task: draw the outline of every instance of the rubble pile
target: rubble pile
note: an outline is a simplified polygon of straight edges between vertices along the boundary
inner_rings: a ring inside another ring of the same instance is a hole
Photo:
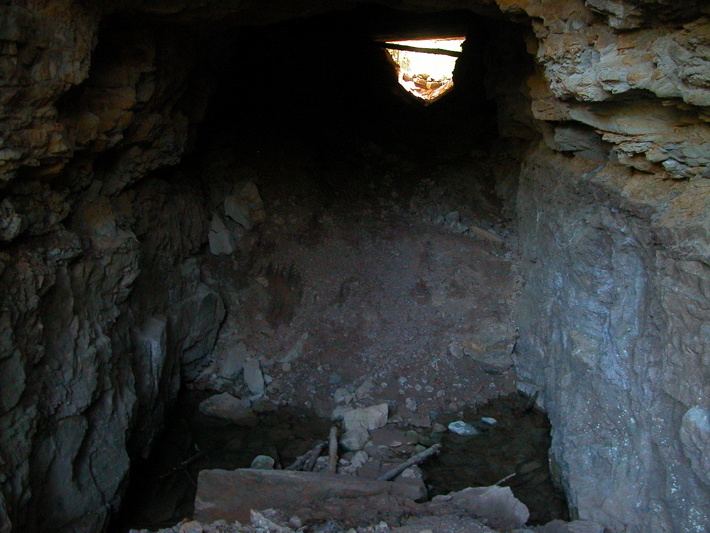
[[[193,520],[186,520],[169,529],[162,529],[160,533],[259,533],[322,532],[383,533],[460,532],[483,533],[498,531],[552,533],[603,533],[603,528],[596,523],[579,521],[571,523],[555,520],[543,526],[528,528],[529,510],[505,484],[515,473],[490,486],[473,487],[428,499],[422,472],[417,465],[440,451],[441,444],[436,443],[425,449],[426,438],[413,431],[404,431],[388,425],[387,404],[349,410],[342,415],[344,433],[340,439],[340,447],[332,445],[338,433],[335,425],[330,433],[331,446],[321,441],[311,450],[283,469],[273,469],[277,459],[261,455],[255,457],[251,467],[233,470],[214,469],[201,471],[198,478]],[[362,432],[364,443],[357,444],[358,452],[347,448],[351,441],[348,435],[354,431]],[[436,432],[454,431],[437,424]],[[457,434],[462,424],[451,423]],[[338,449],[346,451],[341,458],[337,457]],[[493,425],[495,420],[487,418],[485,424]],[[148,530],[130,530],[134,533],[147,533]],[[467,434],[465,438],[476,438],[476,434]],[[327,448],[328,454],[318,457]]]

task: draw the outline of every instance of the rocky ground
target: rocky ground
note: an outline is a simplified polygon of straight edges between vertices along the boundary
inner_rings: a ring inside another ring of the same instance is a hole
[[[225,230],[211,232],[211,251],[203,262],[203,278],[224,297],[228,312],[211,361],[195,371],[194,387],[226,393],[254,402],[266,398],[279,404],[305,406],[328,418],[334,409],[383,402],[406,423],[428,427],[437,415],[514,390],[511,355],[518,336],[510,314],[518,281],[514,258],[504,240],[509,233],[499,204],[481,182],[471,181],[471,167],[458,168],[452,163],[418,175],[401,155],[370,143],[359,149],[360,161],[354,160],[352,146],[345,157],[313,178],[289,161],[288,171],[271,160],[268,180],[261,178],[268,170],[251,168],[252,179],[239,181],[213,215]],[[470,186],[460,185],[467,174]],[[483,169],[473,169],[485,178]],[[230,248],[237,253],[221,254]]]

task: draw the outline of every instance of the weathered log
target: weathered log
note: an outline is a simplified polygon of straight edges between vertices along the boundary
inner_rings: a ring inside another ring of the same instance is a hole
[[[511,474],[504,477],[495,483],[494,482],[494,486],[500,486],[501,484],[506,482],[516,476],[516,474],[515,472]]]
[[[411,457],[411,458],[390,470],[379,476],[376,480],[383,481],[391,480],[394,478],[406,469],[410,467],[421,463],[430,457],[440,452],[442,445],[440,444],[435,444],[429,448]]]
[[[460,57],[463,52],[435,48],[417,47],[413,46],[396,44],[387,42],[378,42],[377,45],[386,49],[390,49],[423,53],[441,55],[446,55],[456,57]]]
[[[296,471],[305,469],[305,466],[314,453],[316,457],[316,460],[325,446],[325,443],[319,442],[316,446],[304,454],[298,457],[292,464],[285,468],[285,470]]]
[[[337,452],[338,450],[337,427],[333,425],[330,430],[329,439],[329,449],[328,464],[328,468],[327,472],[330,474],[335,474],[337,469],[338,456]]]
[[[326,442],[321,442],[310,452],[310,456],[305,464],[303,468],[304,471],[308,471],[312,472],[314,470],[317,460],[325,447],[326,447]]]
[[[250,520],[250,511],[273,508],[282,511],[288,516],[296,515],[304,521],[322,521],[325,508],[329,509],[335,519],[355,523],[362,519],[364,510],[371,511],[376,523],[382,515],[391,517],[402,506],[413,511],[414,501],[421,499],[425,494],[421,487],[403,483],[382,482],[350,476],[334,475],[321,473],[272,470],[239,469],[231,471],[223,470],[202,470],[199,475],[195,504],[194,519],[204,522],[213,522],[219,519],[246,522]]]
[[[162,481],[173,475],[179,471],[184,470],[191,464],[205,455],[205,452],[199,450],[197,453],[173,467],[167,472],[159,476],[158,479]]]

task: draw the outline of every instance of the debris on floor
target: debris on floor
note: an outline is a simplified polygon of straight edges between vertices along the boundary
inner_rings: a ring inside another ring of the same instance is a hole
[[[332,519],[315,525],[303,525],[303,521],[296,515],[288,516],[274,509],[266,509],[262,511],[251,511],[249,522],[219,520],[209,523],[186,519],[173,527],[159,530],[155,533],[498,533],[502,531],[510,533],[604,533],[604,528],[596,522],[578,520],[571,522],[565,522],[558,520],[544,526],[530,528],[526,527],[510,529],[495,529],[487,526],[477,519],[459,512],[442,515],[414,516],[404,519],[401,525],[390,525],[383,521],[367,526],[348,526]],[[147,530],[132,530],[128,533],[152,533]]]
[[[481,443],[484,432],[458,434],[459,425],[474,426],[462,420],[449,424],[454,429],[436,423],[432,433],[398,427],[389,420],[387,404],[376,404],[342,413],[342,428],[332,425],[326,439],[319,441],[289,464],[274,469],[281,457],[276,449],[275,456],[255,454],[250,468],[224,469],[202,469],[197,478],[193,519],[160,531],[164,533],[288,533],[292,532],[409,533],[451,533],[507,531],[521,533],[604,533],[598,525],[588,522],[554,520],[543,526],[528,526],[530,511],[505,484],[520,474],[522,478],[527,471],[515,472],[488,486],[473,486],[428,498],[425,465],[441,453],[443,436]],[[478,415],[464,417],[491,431],[509,424],[503,410],[495,412],[499,419]],[[362,431],[365,441],[356,452],[348,448],[338,436],[339,431],[346,435],[355,430]],[[512,400],[503,405],[518,405]],[[522,397],[517,403],[527,404]]]

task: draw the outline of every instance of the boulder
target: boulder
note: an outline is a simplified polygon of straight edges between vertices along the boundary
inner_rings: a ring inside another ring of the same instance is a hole
[[[215,213],[212,218],[208,236],[210,252],[215,255],[228,255],[234,252],[236,248],[236,245],[233,238],[221,218]]]
[[[274,470],[275,461],[272,457],[264,455],[258,455],[252,460],[251,467],[252,469],[267,470]]]
[[[248,231],[266,220],[266,215],[263,203],[256,185],[252,182],[246,182],[239,189],[239,186],[235,187],[236,193],[226,197],[224,203],[225,214]]]
[[[388,419],[388,405],[385,403],[377,405],[363,408],[354,409],[344,414],[343,419],[344,429],[348,431],[359,429],[374,430],[385,426]]]
[[[447,514],[464,513],[472,517],[476,517],[484,523],[496,529],[508,530],[525,526],[530,514],[528,508],[513,495],[512,490],[508,487],[494,486],[485,487],[470,487],[458,492],[443,496],[436,496],[427,506],[428,510],[433,514],[441,516]]]

